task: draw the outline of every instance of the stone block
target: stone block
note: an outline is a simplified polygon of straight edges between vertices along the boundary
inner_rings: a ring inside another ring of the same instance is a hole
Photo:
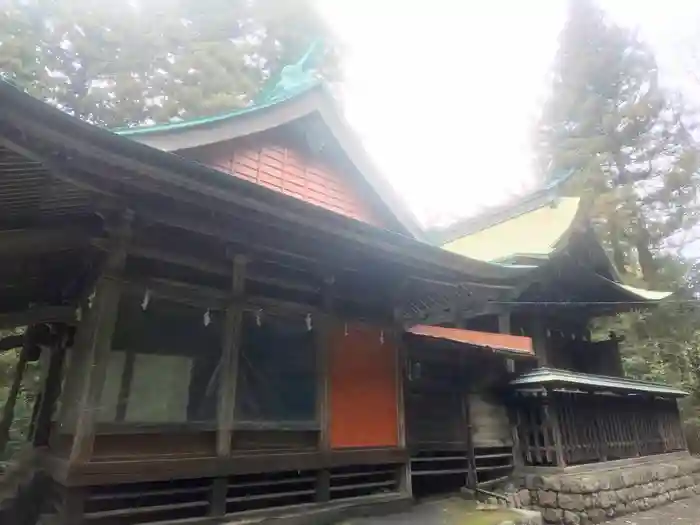
[[[537,495],[537,499],[539,506],[544,507],[557,507],[557,493],[553,491],[538,490]],[[564,494],[560,494],[560,497],[564,496]]]
[[[695,483],[693,477],[690,475],[686,475],[681,478],[681,486],[684,488],[692,487]]]
[[[585,510],[585,505],[583,496],[580,494],[570,494],[560,493],[558,500],[558,506],[566,510],[570,510],[581,511]]]
[[[527,507],[531,505],[531,502],[530,491],[525,489],[521,489],[517,494],[518,498],[520,502],[521,506]]]
[[[561,479],[561,486],[560,490],[563,492],[576,494],[591,493],[598,492],[600,485],[599,477],[588,475],[585,476],[568,476]]]
[[[694,457],[691,458],[685,462],[688,466],[688,473],[693,473],[700,472],[700,458]]]
[[[592,509],[587,512],[589,522],[593,524],[597,524],[601,523],[606,520],[606,512],[602,509]]]
[[[583,504],[586,509],[590,508],[594,508],[599,506],[598,494],[584,494],[582,495],[583,499]]]
[[[631,488],[624,488],[617,491],[616,490],[619,500],[626,503],[634,499],[634,489],[633,487]]]
[[[654,490],[653,483],[647,483],[643,485],[642,486],[641,484],[643,497],[648,498],[653,496],[654,494]]]
[[[618,500],[617,495],[615,491],[603,491],[598,494],[598,499],[600,507],[605,508],[609,508],[613,507],[617,504]]]
[[[644,498],[646,493],[645,487],[642,485],[636,485],[638,486],[631,487],[633,496],[632,499],[638,500]]]
[[[538,488],[537,485],[537,479],[540,477],[532,474],[529,474],[524,476],[524,486],[528,489],[532,490]]]
[[[624,487],[631,487],[635,486],[639,484],[639,477],[635,470],[630,469],[622,472],[621,475]]]
[[[635,500],[628,502],[627,507],[630,513],[631,512],[635,512],[639,511],[640,507],[640,501],[638,500]]]
[[[562,490],[561,476],[542,476],[540,481],[541,485],[539,488],[543,490],[552,491],[558,492]]]
[[[623,503],[618,503],[615,507],[615,513],[618,517],[619,516],[626,514],[627,510],[626,509],[626,505]]]
[[[562,523],[563,517],[563,512],[561,509],[547,508],[542,511],[542,516],[543,520],[547,523],[560,525]]]
[[[577,513],[567,510],[563,511],[563,521],[564,525],[581,525],[581,516]]]
[[[610,484],[610,488],[613,490],[618,490],[624,488],[624,482],[621,473],[617,472],[612,474],[608,477]]]

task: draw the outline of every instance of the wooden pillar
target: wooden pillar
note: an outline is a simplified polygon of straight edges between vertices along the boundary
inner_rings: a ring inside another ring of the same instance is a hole
[[[508,312],[498,314],[498,325],[499,333],[506,334],[511,334],[511,316],[509,312]]]
[[[67,350],[68,338],[68,327],[62,325],[60,334],[55,344],[51,349],[49,359],[48,369],[40,402],[37,412],[32,438],[34,446],[48,446],[52,422],[52,415],[61,392],[61,386],[64,363]]]
[[[228,457],[231,452],[231,442],[235,417],[236,395],[239,364],[242,316],[243,312],[242,301],[244,294],[247,260],[245,256],[237,255],[233,257],[232,270],[231,293],[231,301],[226,309],[222,338],[223,342],[221,362],[217,417],[217,456],[222,457]]]
[[[86,301],[87,312],[83,311],[84,319],[78,329],[80,333],[75,350],[79,354],[82,367],[82,381],[79,387],[78,402],[78,411],[74,429],[74,437],[70,457],[70,463],[81,463],[89,461],[93,450],[97,412],[107,369],[112,338],[117,318],[118,309],[122,288],[121,280],[126,260],[128,244],[130,240],[133,217],[132,212],[127,212],[120,219],[113,230],[109,231],[111,245],[107,254],[103,270],[96,284],[94,296]]]
[[[519,407],[520,401],[516,396],[515,400],[511,399],[509,409],[509,418],[511,425],[511,438],[513,442],[513,450],[512,450],[514,466],[516,469],[524,465],[523,450],[521,443],[521,434],[523,430],[521,427],[521,411]]]
[[[401,317],[401,313],[399,308],[394,308],[393,317],[393,334],[396,350],[396,379],[397,411],[398,433],[398,444],[400,448],[405,450],[407,447],[407,434],[405,408],[405,387],[404,383],[406,375],[407,357],[407,352],[403,338],[404,328]],[[412,496],[411,470],[410,455],[407,455],[407,459],[399,474],[399,490],[404,493]]]
[[[330,432],[331,419],[330,400],[330,355],[331,333],[333,326],[333,293],[334,277],[325,275],[322,290],[321,311],[315,324],[317,332],[316,343],[316,418],[319,424],[318,449],[327,459],[331,453]],[[330,471],[326,468],[322,468],[318,474],[316,498],[320,502],[326,502],[330,500]]]
[[[14,372],[13,381],[5,404],[2,413],[2,417],[0,420],[0,454],[4,453],[6,447],[9,440],[10,429],[14,418],[14,411],[22,380],[28,360],[29,347],[25,344],[22,348]]]
[[[548,423],[551,430],[553,441],[556,465],[559,467],[566,467],[567,464],[564,453],[564,448],[563,437],[561,429],[560,404],[560,400],[550,392],[548,395],[548,401],[547,409]]]
[[[533,342],[534,351],[537,359],[538,367],[546,367],[551,366],[550,351],[550,342],[547,335],[547,331],[544,320],[540,312],[536,312],[531,324],[531,335]]]

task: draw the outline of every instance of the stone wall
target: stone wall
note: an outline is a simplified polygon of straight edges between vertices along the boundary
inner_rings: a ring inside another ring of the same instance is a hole
[[[621,466],[613,469],[546,475],[529,474],[518,477],[517,482],[521,489],[510,496],[513,506],[541,510],[544,522],[552,524],[581,525],[600,523],[611,518],[648,509],[700,493],[700,458],[684,457],[635,465]]]

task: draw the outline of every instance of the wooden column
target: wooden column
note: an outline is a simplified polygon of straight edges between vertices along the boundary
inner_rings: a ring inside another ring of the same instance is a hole
[[[35,446],[48,446],[52,421],[52,415],[57,401],[60,395],[63,369],[67,349],[69,328],[66,326],[60,326],[61,331],[56,343],[51,349],[49,360],[48,369],[33,431],[32,441]]]
[[[559,400],[550,393],[548,395],[548,404],[546,406],[548,421],[552,434],[556,465],[559,467],[566,467],[567,465],[564,453],[564,446],[560,423],[560,407]]]
[[[131,236],[133,216],[132,212],[125,212],[112,229],[108,229],[111,245],[106,257],[102,273],[97,281],[93,297],[85,301],[87,311],[83,311],[84,319],[78,329],[80,333],[75,350],[79,354],[82,367],[82,382],[79,389],[77,418],[74,429],[74,437],[70,457],[70,463],[81,463],[89,461],[94,447],[96,417],[107,369],[112,338],[116,324],[118,309],[122,288],[121,280],[126,260],[127,249]]]
[[[333,294],[334,276],[325,276],[323,281],[321,313],[315,324],[317,332],[316,345],[316,416],[320,429],[318,441],[319,450],[325,457],[329,457],[331,452],[330,433],[331,426],[330,395],[330,356],[331,332],[333,328]],[[317,501],[326,502],[330,500],[330,470],[322,469],[319,473],[317,481]]]
[[[0,420],[0,454],[4,453],[6,447],[9,440],[10,429],[14,418],[14,411],[24,373],[28,359],[29,349],[26,344],[22,348],[17,363],[15,367],[13,381],[5,404],[2,413],[2,417]]]
[[[544,367],[551,366],[551,362],[549,352],[549,347],[550,343],[548,338],[544,320],[539,312],[535,312],[534,316],[531,323],[531,335],[533,342],[534,351],[537,359],[538,367]]]
[[[242,304],[244,293],[246,274],[247,258],[241,254],[233,257],[231,289],[231,301],[226,309],[223,330],[223,344],[221,362],[217,419],[218,423],[217,436],[217,456],[222,457],[228,457],[231,452],[231,442],[235,417],[236,394],[239,365],[241,329],[243,311]]]
[[[407,352],[403,337],[404,329],[402,322],[400,309],[395,307],[393,313],[393,334],[396,350],[396,367],[397,411],[398,433],[398,444],[401,449],[406,449],[407,445],[407,436],[405,406],[405,387],[404,383],[406,375],[407,359]],[[411,470],[411,461],[409,455],[399,475],[399,490],[402,492],[412,496]]]
[[[509,312],[508,312],[498,314],[498,325],[499,333],[506,334],[511,334],[511,316]]]

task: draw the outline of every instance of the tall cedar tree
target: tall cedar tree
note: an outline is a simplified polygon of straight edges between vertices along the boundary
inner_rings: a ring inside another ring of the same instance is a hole
[[[133,0],[129,2],[107,2],[96,0],[6,0],[0,8],[0,68],[6,76],[38,97],[49,101],[67,111],[93,123],[111,127],[205,116],[241,107],[251,100],[271,73],[282,65],[296,60],[315,39],[322,39],[325,51],[320,64],[324,77],[335,80],[339,72],[337,46],[329,30],[307,0]]]
[[[596,221],[598,232],[619,272],[632,278],[640,277],[650,286],[660,285],[659,264],[655,259],[660,249],[670,245],[697,222],[698,150],[680,109],[659,86],[657,65],[653,52],[631,31],[611,23],[592,0],[570,0],[568,19],[563,31],[553,73],[551,94],[544,107],[537,131],[537,150],[540,169],[546,179],[551,180],[573,170],[574,174],[564,186],[564,194],[580,195]]]
[[[536,146],[540,171],[547,183],[571,172],[562,189],[563,194],[580,196],[591,214],[598,233],[619,273],[630,283],[675,290],[677,300],[693,300],[700,291],[697,285],[698,268],[679,254],[683,242],[694,237],[698,218],[698,169],[700,157],[684,108],[659,85],[659,71],[653,52],[633,32],[613,24],[592,0],[570,0],[567,22],[563,30],[552,76],[551,94],[544,107],[536,134]],[[684,406],[687,420],[692,420],[700,407],[700,330],[697,325],[698,311],[693,305],[672,302],[653,310],[628,313],[598,324],[597,328],[606,333],[610,328],[623,333],[626,339],[623,349],[625,369],[630,375],[680,385],[693,393]]]

